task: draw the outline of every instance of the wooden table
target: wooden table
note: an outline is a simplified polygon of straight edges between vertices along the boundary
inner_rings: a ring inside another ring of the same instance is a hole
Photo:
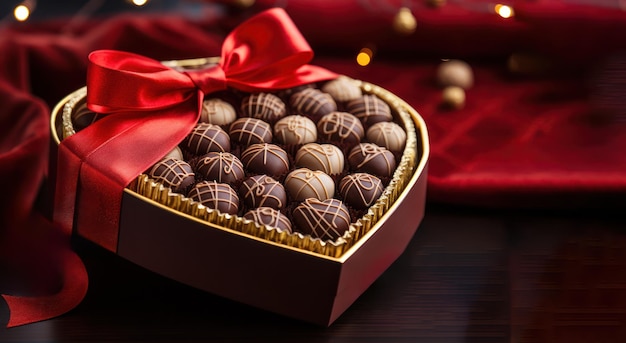
[[[426,217],[405,253],[329,328],[317,327],[269,313],[187,287],[144,270],[83,241],[78,241],[77,250],[84,259],[90,275],[90,287],[87,297],[76,309],[61,317],[39,323],[0,331],[0,342],[275,342],[611,342],[622,342],[626,338],[626,220],[618,214],[602,211],[505,211],[429,206]]]

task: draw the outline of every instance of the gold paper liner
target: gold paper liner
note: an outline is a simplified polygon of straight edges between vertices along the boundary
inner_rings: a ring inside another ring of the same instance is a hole
[[[341,237],[333,241],[325,241],[298,233],[290,233],[254,222],[235,215],[223,214],[218,211],[208,208],[180,194],[172,192],[169,188],[151,179],[145,174],[140,175],[126,188],[139,196],[150,199],[171,209],[188,215],[211,224],[282,245],[333,258],[339,258],[352,247],[376,225],[398,198],[413,177],[420,162],[419,150],[416,126],[424,123],[416,120],[419,116],[415,110],[392,93],[380,87],[366,82],[356,80],[364,93],[376,95],[390,105],[398,122],[402,124],[407,134],[405,149],[390,182],[374,205],[370,207],[365,215],[351,224],[349,230]],[[65,97],[55,108],[52,119],[53,135],[57,142],[76,133],[72,124],[72,112],[86,97],[86,86]],[[61,112],[61,127],[57,126],[55,114]],[[177,66],[176,61],[163,62],[170,66]],[[190,63],[184,64],[185,68],[194,67],[194,60]],[[58,129],[62,129],[62,138],[58,137]],[[202,62],[214,61],[210,59],[197,59]],[[210,229],[214,226],[206,226]]]

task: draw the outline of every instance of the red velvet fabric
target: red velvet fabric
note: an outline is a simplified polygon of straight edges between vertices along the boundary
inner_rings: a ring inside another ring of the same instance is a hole
[[[624,95],[625,68],[612,69],[613,78],[591,78],[592,71],[602,70],[604,59],[626,48],[626,12],[616,9],[567,4],[561,1],[515,1],[516,19],[503,19],[481,9],[481,1],[456,2],[439,9],[415,8],[418,30],[411,36],[399,36],[390,30],[394,10],[377,8],[374,1],[299,0],[286,2],[287,11],[318,54],[313,64],[385,87],[413,105],[425,119],[430,135],[429,201],[495,207],[622,207],[626,186],[625,125],[597,112],[603,107],[591,100],[596,90]],[[66,27],[65,21],[9,26],[0,29],[0,124],[0,177],[5,194],[0,211],[0,272],[11,277],[0,279],[0,292],[36,298],[5,297],[14,310],[8,325],[17,325],[58,315],[79,302],[86,287],[85,283],[66,284],[67,276],[85,274],[69,249],[66,232],[52,225],[45,217],[46,201],[36,201],[41,184],[46,185],[50,108],[66,95],[85,84],[87,55],[95,49],[116,49],[139,53],[158,60],[218,56],[223,38],[239,22],[275,2],[259,0],[253,9],[216,13],[198,21],[178,17],[120,16],[106,20],[91,20]],[[474,66],[475,86],[468,91],[464,109],[444,112],[439,106],[441,92],[432,81],[441,58],[464,58]],[[516,77],[506,71],[506,56],[519,51],[541,53],[555,63],[549,72],[533,77]],[[352,61],[359,48],[366,45],[376,48],[373,62],[365,68]],[[66,303],[51,301],[65,291],[73,295],[61,297]]]

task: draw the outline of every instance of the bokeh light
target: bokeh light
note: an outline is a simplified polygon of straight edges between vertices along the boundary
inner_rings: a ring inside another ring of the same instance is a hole
[[[357,63],[361,66],[366,66],[370,63],[373,56],[373,51],[370,49],[366,47],[361,49],[356,58]]]
[[[14,12],[14,16],[16,20],[20,21],[24,21],[28,19],[30,15],[30,10],[27,6],[23,5],[19,5],[15,7]]]
[[[149,1],[147,0],[132,0],[132,2],[134,5],[139,7],[144,5]]]
[[[510,18],[514,16],[514,12],[512,8],[509,6],[500,4],[496,4],[494,8],[495,12],[503,18]]]

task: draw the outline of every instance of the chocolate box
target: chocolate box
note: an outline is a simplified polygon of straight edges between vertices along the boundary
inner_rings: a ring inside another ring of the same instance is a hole
[[[426,125],[419,114],[405,102],[386,90],[366,82],[356,81],[365,94],[374,94],[389,104],[397,122],[402,124],[407,133],[407,143],[395,173],[379,200],[367,212],[364,216],[352,224],[348,233],[336,241],[322,241],[298,233],[292,234],[261,226],[236,216],[220,214],[177,194],[142,174],[125,189],[122,200],[116,254],[146,269],[202,290],[275,313],[324,326],[332,324],[403,252],[416,231],[424,215],[429,148]],[[71,94],[57,104],[51,115],[52,136],[57,144],[73,133],[72,117],[77,107],[85,101],[86,87]],[[90,240],[96,241],[89,229],[75,225],[74,232]],[[60,170],[57,177],[65,177]]]

